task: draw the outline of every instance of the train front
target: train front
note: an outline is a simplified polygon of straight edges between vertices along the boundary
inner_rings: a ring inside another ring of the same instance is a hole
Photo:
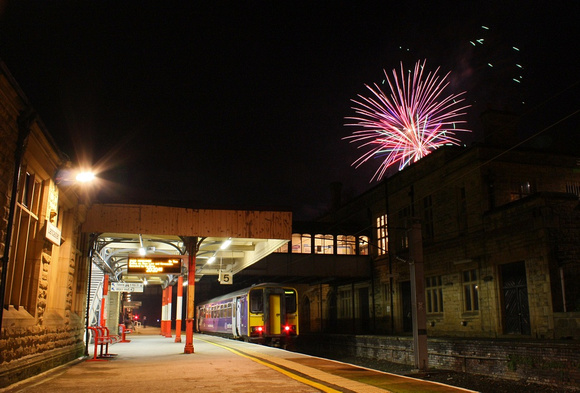
[[[249,304],[249,337],[251,341],[259,342],[269,345],[285,347],[292,343],[293,339],[298,335],[298,310],[297,293],[294,288],[278,286],[265,286],[253,287],[249,292],[248,296]]]

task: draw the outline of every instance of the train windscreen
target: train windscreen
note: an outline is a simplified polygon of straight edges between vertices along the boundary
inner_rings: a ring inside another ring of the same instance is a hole
[[[250,312],[255,313],[262,313],[263,311],[263,289],[254,289],[250,291]]]
[[[296,311],[297,306],[296,297],[296,292],[293,290],[286,289],[285,292],[285,297],[286,313],[295,313]]]

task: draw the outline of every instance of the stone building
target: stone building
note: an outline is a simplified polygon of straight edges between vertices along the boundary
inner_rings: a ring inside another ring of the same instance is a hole
[[[425,305],[428,336],[545,338],[549,339],[580,338],[580,293],[576,283],[580,278],[580,170],[577,157],[540,152],[511,150],[487,145],[468,148],[444,147],[387,179],[367,192],[323,217],[322,221],[336,228],[341,225],[359,226],[349,234],[369,236],[368,253],[373,272],[369,278],[354,277],[348,282],[333,281],[323,291],[318,284],[306,290],[306,303],[318,298],[317,304],[303,305],[310,309],[319,309],[322,322],[311,320],[308,326],[325,326],[344,333],[361,333],[396,334],[412,331],[409,222],[420,222],[424,265]]]
[[[1,282],[2,306],[0,344],[0,387],[78,358],[84,351],[83,339],[85,319],[87,264],[79,248],[80,236],[79,228],[84,212],[77,187],[69,182],[67,168],[71,167],[69,160],[60,152],[42,122],[35,114],[29,102],[4,64],[0,62],[0,248],[2,276]]]

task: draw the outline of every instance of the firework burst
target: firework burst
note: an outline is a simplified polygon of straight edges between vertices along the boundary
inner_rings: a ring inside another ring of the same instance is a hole
[[[437,75],[439,68],[433,73],[429,72],[424,76],[425,61],[415,63],[414,71],[406,76],[401,62],[400,76],[394,68],[391,77],[384,71],[391,93],[388,97],[375,82],[374,86],[365,85],[372,94],[369,98],[358,94],[358,98],[351,101],[358,105],[351,108],[356,112],[356,116],[346,118],[350,122],[345,125],[359,128],[343,139],[349,139],[351,143],[360,143],[360,147],[369,149],[352,164],[357,167],[374,157],[384,159],[371,179],[381,180],[388,168],[398,162],[400,170],[410,163],[417,161],[442,145],[449,144],[460,145],[459,140],[454,137],[455,132],[469,130],[456,127],[466,122],[461,119],[469,105],[462,105],[464,92],[443,97],[443,91],[448,85],[448,72],[443,78]]]

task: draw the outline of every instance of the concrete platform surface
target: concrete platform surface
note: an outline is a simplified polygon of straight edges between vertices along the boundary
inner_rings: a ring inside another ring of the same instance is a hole
[[[101,361],[89,361],[81,359],[30,379],[0,390],[0,392],[59,392],[177,392],[253,392],[366,392],[470,392],[468,390],[376,371],[342,363],[278,349],[205,335],[194,335],[194,354],[184,354],[185,336],[180,344],[175,342],[175,337],[165,338],[158,334],[159,329],[147,328],[129,336],[130,342],[111,345],[109,351],[117,356]]]

